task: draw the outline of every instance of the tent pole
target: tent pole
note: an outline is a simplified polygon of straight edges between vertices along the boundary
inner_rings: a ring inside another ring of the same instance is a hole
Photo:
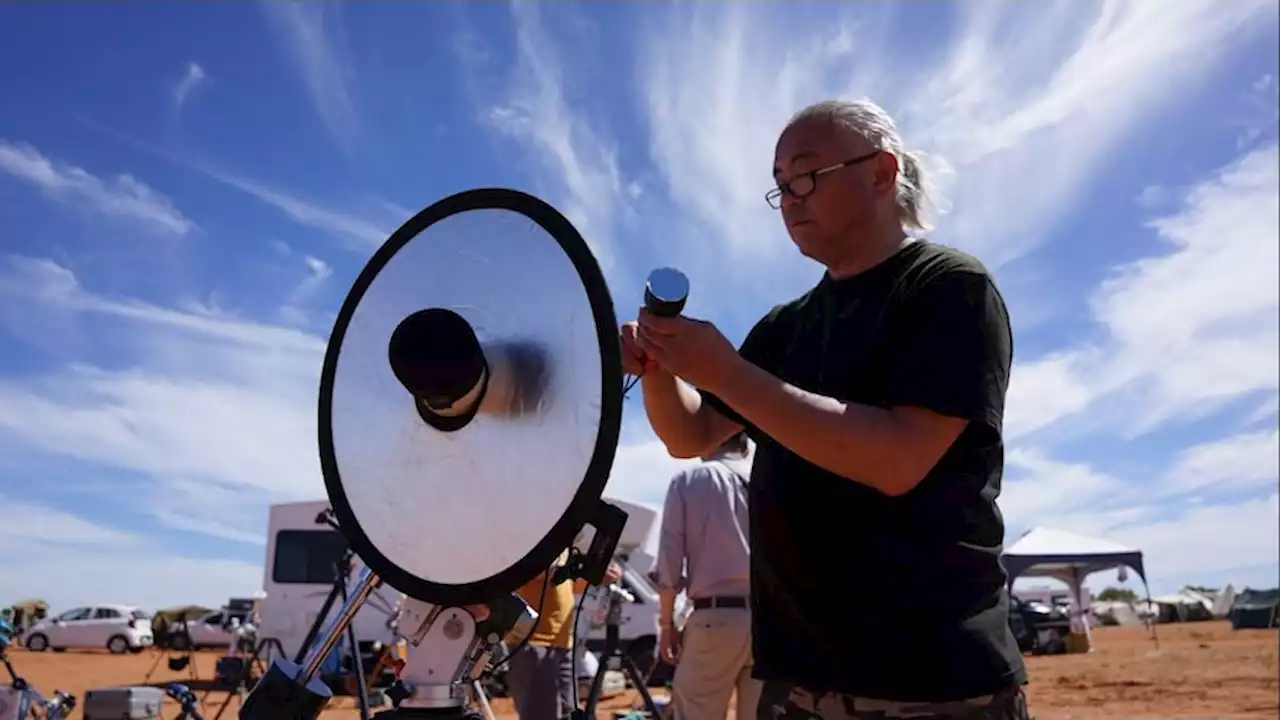
[[[1158,612],[1157,616],[1153,616],[1148,619],[1151,637],[1157,650],[1159,649],[1159,641],[1156,627],[1158,618]],[[1153,605],[1149,588],[1149,585],[1144,576],[1141,576],[1143,582],[1146,595],[1147,610],[1151,610]]]
[[[1084,630],[1086,640],[1087,652],[1092,652],[1093,649],[1090,625],[1087,612],[1084,606],[1084,602],[1082,584],[1079,567],[1072,565],[1072,588],[1075,598],[1075,603],[1078,614],[1079,621]]]

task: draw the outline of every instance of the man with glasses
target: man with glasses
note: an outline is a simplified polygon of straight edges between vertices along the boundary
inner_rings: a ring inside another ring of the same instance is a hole
[[[1012,336],[1005,304],[983,264],[958,250],[908,236],[907,229],[923,229],[927,188],[918,157],[905,151],[891,118],[873,102],[821,102],[800,112],[787,124],[775,148],[774,187],[766,196],[801,253],[825,266],[823,278],[803,296],[773,308],[749,333],[737,352],[711,322],[659,317],[642,310],[638,322],[623,325],[624,371],[642,374],[646,414],[672,455],[693,458],[743,428],[758,443],[749,489],[754,675],[764,681],[758,718],[1026,718],[1025,667],[1008,623],[1006,576],[999,561],[1005,528],[997,504],[1003,465],[1002,419],[1012,355]]]

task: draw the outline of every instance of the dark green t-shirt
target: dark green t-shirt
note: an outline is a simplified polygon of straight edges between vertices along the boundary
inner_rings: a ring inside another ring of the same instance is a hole
[[[804,296],[774,308],[751,331],[739,351],[745,359],[798,388],[844,401],[880,407],[911,405],[971,421],[926,479],[910,492],[895,498],[815,466],[763,434],[717,397],[704,392],[706,402],[745,427],[757,444],[750,486],[751,575],[755,673],[759,679],[789,681],[815,691],[831,691],[889,700],[938,701],[977,697],[1026,682],[1026,670],[1008,623],[1006,576],[1000,561],[1005,526],[996,504],[1003,468],[1002,419],[1012,356],[1012,337],[1005,304],[986,269],[976,259],[945,246],[917,240],[880,264],[856,276],[836,281],[826,277]]]

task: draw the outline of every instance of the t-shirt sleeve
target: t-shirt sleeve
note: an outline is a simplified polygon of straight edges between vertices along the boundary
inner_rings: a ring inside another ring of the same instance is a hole
[[[737,352],[742,358],[767,371],[772,372],[769,362],[769,333],[775,313],[771,312],[754,325]],[[759,430],[712,393],[699,389],[702,401],[725,417],[742,426],[752,438],[758,441]]]
[[[882,393],[888,406],[916,406],[949,416],[983,423],[997,433],[1002,433],[1002,421],[1012,358],[1012,333],[1005,303],[990,277],[984,273],[953,271],[934,278],[905,298],[890,359],[888,377]]]

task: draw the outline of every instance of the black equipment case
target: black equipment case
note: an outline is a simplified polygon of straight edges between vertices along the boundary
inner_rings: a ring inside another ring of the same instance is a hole
[[[162,689],[147,686],[93,689],[86,692],[82,707],[84,720],[153,720],[161,717],[161,710],[165,694]]]

